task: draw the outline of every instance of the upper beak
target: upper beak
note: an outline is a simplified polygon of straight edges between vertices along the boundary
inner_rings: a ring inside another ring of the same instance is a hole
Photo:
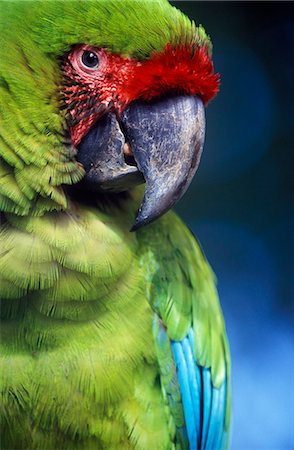
[[[145,179],[147,185],[142,203],[132,230],[135,230],[155,220],[173,206],[183,195],[187,189],[198,167],[203,147],[205,134],[205,117],[204,108],[201,98],[181,95],[157,100],[147,103],[142,101],[131,103],[123,112],[118,121],[114,113],[109,113],[99,120],[83,139],[78,147],[78,160],[84,164],[86,173],[85,182],[102,190],[120,191],[129,189],[133,185],[142,183]],[[124,155],[125,142],[129,143],[137,166],[127,164]]]

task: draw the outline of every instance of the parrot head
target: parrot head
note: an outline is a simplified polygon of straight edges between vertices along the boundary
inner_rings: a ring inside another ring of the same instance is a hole
[[[75,183],[77,189],[99,196],[101,192],[118,194],[146,182],[145,192],[133,230],[151,222],[171,208],[182,196],[188,187],[198,167],[205,137],[205,106],[218,92],[219,78],[214,72],[211,56],[211,43],[203,28],[197,26],[166,1],[73,1],[54,1],[16,2],[14,6],[7,7],[7,40],[11,54],[7,54],[4,69],[0,72],[2,89],[10,100],[15,116],[17,135],[9,143],[10,154],[5,146],[1,156],[5,168],[14,179],[20,194],[30,203],[13,210],[13,199],[7,195],[5,207],[23,215],[35,205],[43,204],[43,211],[54,208],[52,202],[61,209],[68,207],[63,185]],[[11,61],[17,69],[14,75],[5,71]],[[28,127],[34,144],[28,150]],[[11,32],[11,24],[18,24]],[[50,206],[43,201],[50,198]],[[41,214],[41,206],[36,213]]]

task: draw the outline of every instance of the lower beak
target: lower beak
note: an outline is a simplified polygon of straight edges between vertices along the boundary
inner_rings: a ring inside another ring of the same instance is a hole
[[[183,195],[190,184],[199,164],[204,142],[205,132],[205,120],[204,107],[201,98],[183,95],[156,100],[149,103],[143,102],[134,102],[126,107],[118,121],[114,113],[108,113],[99,120],[81,142],[78,148],[78,160],[84,165],[86,174],[84,183],[96,189],[117,192],[126,190],[135,185],[146,181],[147,185],[142,203],[132,230],[136,230],[158,218],[173,206]],[[127,164],[128,159],[124,155],[127,143],[127,148],[131,149],[136,165]]]

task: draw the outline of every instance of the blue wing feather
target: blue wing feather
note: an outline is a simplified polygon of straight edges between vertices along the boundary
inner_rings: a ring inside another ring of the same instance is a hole
[[[182,396],[182,402],[183,406],[187,432],[189,441],[191,448],[191,442],[196,442],[196,425],[194,416],[193,405],[189,381],[188,369],[183,350],[182,346],[182,342],[172,342],[172,349],[178,374],[178,379]]]
[[[218,388],[213,386],[211,378],[211,372],[210,368],[201,367],[197,363],[194,346],[194,342],[193,329],[191,328],[187,336],[182,341],[171,341],[171,346],[178,376],[178,380],[182,397],[182,402],[190,450],[204,449],[208,450],[219,450],[227,447],[227,433],[224,432],[224,428],[226,409],[226,381]]]
[[[214,420],[215,420],[216,425],[216,429],[214,437],[212,444],[212,448],[227,448],[227,444],[223,445],[222,442],[222,438],[224,434],[226,434],[224,431],[224,425],[226,413],[226,406],[227,390],[227,386],[226,381],[224,381],[219,390],[219,399],[218,410]]]
[[[218,418],[219,411],[220,389],[213,388],[212,393],[211,410],[209,423],[207,432],[207,436],[205,444],[206,448],[214,448],[213,446],[214,444],[214,439],[216,443],[216,441],[215,437],[217,433],[219,424],[219,416]]]
[[[203,367],[197,364],[193,328],[191,327],[187,336],[180,341],[169,340],[165,326],[155,313],[154,322],[154,333],[163,388],[166,394],[171,413],[174,417],[176,429],[176,443],[183,449],[189,446],[189,450],[218,450],[227,448],[228,436],[225,430],[227,384],[225,380],[219,388],[213,386],[210,368]],[[182,416],[178,415],[182,411]]]
[[[186,361],[188,372],[188,378],[190,387],[190,391],[193,409],[193,413],[196,431],[196,437],[195,442],[198,442],[201,430],[200,429],[200,403],[201,405],[200,392],[199,386],[197,382],[196,367],[193,356],[190,344],[187,337],[183,339],[182,344],[184,355]]]
[[[205,449],[206,439],[207,439],[209,422],[211,411],[212,391],[212,387],[210,369],[203,367],[202,370],[202,378],[203,382],[202,386],[203,390],[203,421],[201,441],[201,449]]]

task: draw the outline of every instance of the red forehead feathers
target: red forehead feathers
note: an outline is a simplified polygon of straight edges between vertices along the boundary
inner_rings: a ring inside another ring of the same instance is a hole
[[[139,98],[150,100],[168,92],[183,93],[190,95],[197,95],[201,97],[205,105],[216,95],[219,89],[219,75],[214,73],[213,64],[209,56],[206,48],[197,47],[194,49],[190,46],[179,46],[175,48],[169,45],[162,52],[155,54],[149,59],[134,68],[133,75],[126,83],[122,94],[125,98],[126,103]]]

